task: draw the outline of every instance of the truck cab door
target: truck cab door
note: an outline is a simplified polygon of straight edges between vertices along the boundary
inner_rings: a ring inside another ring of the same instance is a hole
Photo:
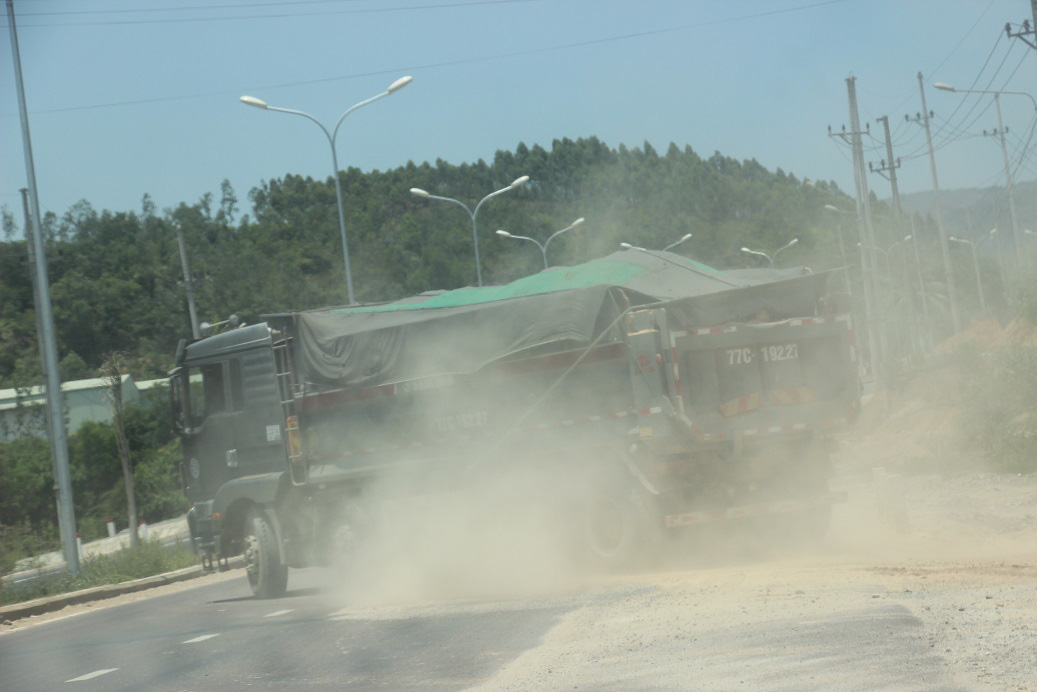
[[[181,441],[185,459],[182,474],[185,492],[192,501],[203,501],[213,498],[220,486],[233,476],[227,462],[228,452],[235,449],[233,419],[228,409],[226,361],[216,360],[191,364],[183,367],[182,376],[184,385]]]
[[[284,415],[282,409],[273,351],[268,343],[263,346],[243,351],[228,361],[228,365],[237,467],[240,475],[267,473],[286,469],[286,454],[284,444]]]

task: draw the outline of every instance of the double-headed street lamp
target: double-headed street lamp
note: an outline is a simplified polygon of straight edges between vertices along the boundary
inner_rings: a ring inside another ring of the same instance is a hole
[[[512,234],[504,230],[497,230],[496,234],[502,237],[529,241],[537,245],[542,252],[545,270],[549,267],[547,253],[547,249],[551,241],[559,235],[583,224],[585,219],[581,217],[574,221],[568,226],[554,233],[542,244],[534,238]]]
[[[764,252],[750,249],[742,246],[741,251],[748,254],[760,256],[766,258],[772,268],[776,259],[781,252],[791,247],[799,242],[799,238],[794,238],[777,250],[771,256]]]
[[[678,240],[664,247],[662,251],[667,251],[685,242],[693,237],[693,234],[687,233]],[[621,242],[619,245],[625,249],[629,249],[646,252],[648,251],[645,247],[635,246],[626,242]]]
[[[471,218],[478,286],[483,286],[482,281],[476,218],[479,210],[486,201],[498,195],[521,186],[529,180],[529,175],[523,175],[507,186],[491,193],[482,198],[475,207],[473,211],[466,204],[456,199],[431,194],[420,188],[411,188],[410,191],[413,195],[426,199],[438,200],[452,203],[462,207]]]
[[[298,115],[305,117],[318,125],[327,137],[331,150],[340,230],[344,262],[349,304],[355,304],[354,294],[348,248],[343,198],[341,187],[335,142],[341,124],[348,115],[359,108],[393,93],[409,84],[414,79],[410,76],[404,76],[395,81],[384,91],[377,95],[357,103],[346,110],[339,118],[333,130],[329,131],[323,124],[310,114],[297,110],[271,106],[260,99],[249,96],[240,96],[240,101],[247,105],[261,109]]]
[[[1001,94],[1027,96],[1033,104],[1035,112],[1037,112],[1037,100],[1030,93],[1014,91],[958,89],[951,85],[944,83],[938,82],[933,85],[937,89],[955,93],[970,94],[993,94],[998,121],[999,137],[1002,151],[1013,236],[1013,245],[1016,256],[1016,268],[1018,269],[1022,260],[1022,247],[1013,191],[1012,177],[1006,143],[1005,129],[1003,124],[999,98]]]
[[[668,251],[673,248],[679,245],[692,238],[694,234],[687,233],[678,240],[670,244],[663,248],[663,251]]]

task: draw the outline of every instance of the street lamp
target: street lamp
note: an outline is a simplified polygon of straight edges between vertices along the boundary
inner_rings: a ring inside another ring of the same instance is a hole
[[[799,239],[794,237],[793,239],[777,250],[775,251],[773,255],[769,255],[765,252],[752,250],[746,247],[741,248],[742,252],[749,254],[761,256],[767,259],[773,269],[774,263],[780,252],[793,246],[798,243]]]
[[[675,242],[668,245],[663,248],[662,251],[667,251],[692,238],[694,234],[688,233]],[[619,245],[625,249],[629,249],[646,252],[648,251],[645,247],[635,246],[629,243],[621,242]]]
[[[574,221],[568,226],[554,233],[542,244],[534,238],[524,236],[514,235],[504,230],[497,230],[496,234],[506,238],[510,238],[529,241],[537,245],[542,252],[545,269],[549,268],[547,254],[547,247],[552,240],[559,235],[583,224],[585,219],[581,217]]]
[[[1022,256],[1022,248],[1020,240],[1020,232],[1014,199],[1012,178],[1007,149],[999,97],[1003,94],[1025,96],[1031,100],[1035,111],[1037,111],[1037,102],[1031,94],[1025,92],[1011,91],[985,90],[958,89],[951,85],[944,83],[938,82],[933,85],[937,89],[955,93],[993,94],[998,120],[999,137],[1002,150],[1007,191],[1009,202],[1009,209],[1013,232],[1013,244],[1016,254],[1017,270]]]
[[[271,106],[260,99],[249,96],[240,96],[240,101],[246,105],[266,110],[299,115],[311,120],[319,126],[327,138],[331,149],[338,214],[344,262],[349,304],[355,304],[346,230],[343,199],[335,143],[339,128],[346,116],[359,108],[402,89],[414,79],[410,76],[405,76],[396,80],[384,91],[377,95],[357,103],[346,110],[339,118],[333,130],[329,131],[323,124],[310,114],[297,110]]]
[[[523,175],[507,186],[487,195],[480,200],[473,210],[457,199],[431,194],[420,188],[410,188],[411,194],[424,199],[433,199],[453,203],[463,208],[471,218],[478,286],[482,286],[481,266],[480,261],[476,219],[479,210],[484,202],[498,195],[521,186],[529,180],[529,175]]]
[[[683,236],[677,241],[668,245],[662,249],[663,251],[667,251],[679,245],[692,238],[694,236],[690,233],[688,233]]]
[[[840,251],[840,255],[844,266],[847,265],[844,240],[841,228],[841,222],[837,222],[837,226],[836,228]],[[833,205],[829,204],[825,204],[824,209],[837,213],[852,215],[851,213],[839,209]]]
[[[986,305],[979,265],[978,256],[975,244],[968,240],[950,236],[948,239],[953,242],[964,244],[969,246],[973,262],[976,277],[978,294],[980,303],[981,312],[986,313]]]

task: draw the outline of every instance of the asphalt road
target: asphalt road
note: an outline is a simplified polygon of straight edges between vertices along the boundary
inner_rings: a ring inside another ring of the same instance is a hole
[[[252,598],[243,577],[205,585],[51,621],[0,636],[0,686],[4,691],[74,689],[93,690],[375,689],[735,689],[960,689],[942,673],[946,663],[927,646],[922,623],[901,605],[873,599],[858,586],[829,600],[794,594],[761,598],[752,590],[710,599],[711,586],[675,591],[648,578],[629,579],[565,595],[508,602],[461,602],[351,610],[335,599],[325,571],[294,571],[288,597],[270,602]],[[497,675],[511,664],[521,675]],[[533,665],[515,663],[523,655],[534,657]],[[542,649],[551,651],[542,664],[536,659]],[[688,598],[705,597],[702,609]]]
[[[292,572],[293,588],[283,600],[267,601],[253,599],[243,577],[48,622],[0,636],[0,688],[6,691],[53,690],[66,686],[86,690],[203,690],[253,688],[359,689],[464,688],[486,679],[499,665],[536,643],[556,620],[560,609],[539,607],[501,612],[374,620],[332,617],[338,609],[321,582],[327,577],[318,570]]]

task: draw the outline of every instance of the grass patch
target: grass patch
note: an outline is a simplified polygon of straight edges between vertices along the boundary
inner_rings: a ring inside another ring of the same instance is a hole
[[[67,573],[52,575],[43,574],[24,585],[7,585],[0,589],[0,605],[6,605],[80,590],[97,586],[124,582],[177,570],[198,564],[198,558],[190,549],[188,543],[179,541],[173,546],[164,547],[157,540],[142,541],[137,548],[123,548],[112,553],[84,558],[80,563],[80,573],[77,577]]]

